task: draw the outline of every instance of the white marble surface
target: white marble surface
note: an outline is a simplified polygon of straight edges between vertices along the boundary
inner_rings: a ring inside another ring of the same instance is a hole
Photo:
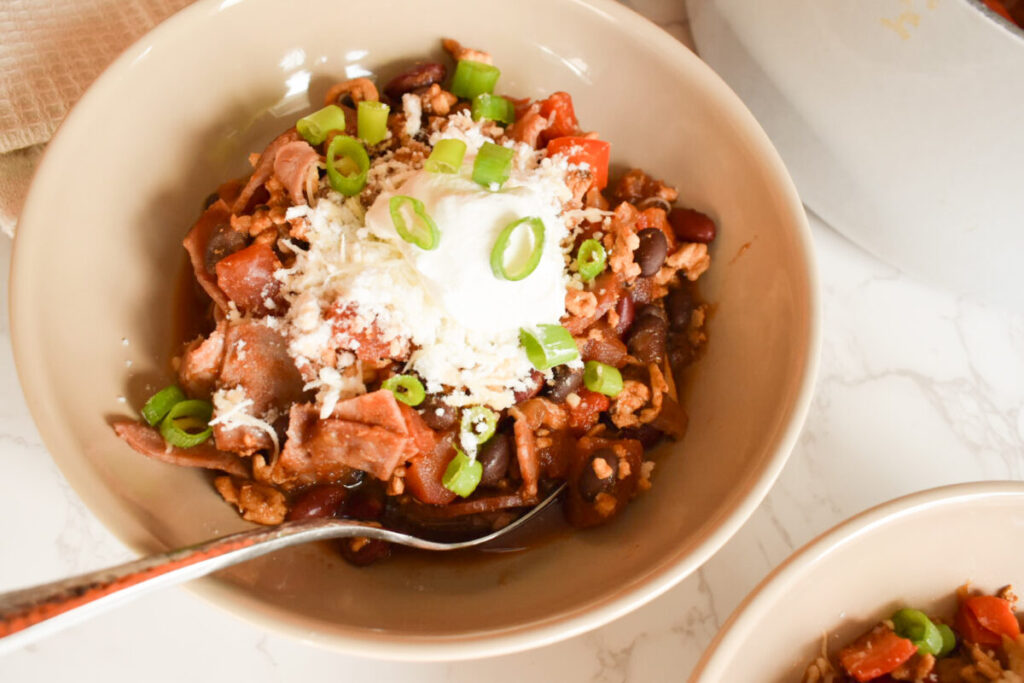
[[[984,479],[1021,478],[1024,471],[1024,316],[951,296],[918,283],[864,253],[811,216],[820,267],[825,321],[820,379],[804,433],[777,484],[746,525],[704,568],[651,604],[595,632],[531,652],[475,662],[444,664],[415,664],[372,661],[344,656],[258,629],[179,588],[158,593],[0,659],[0,681],[226,681],[350,680],[497,683],[527,680],[610,683],[684,680],[724,619],[754,585],[797,547],[841,520],[871,505],[909,492],[947,483]],[[130,553],[85,509],[44,450],[18,387],[10,345],[7,314],[8,239],[0,237],[0,387],[0,502],[0,592],[129,559]],[[633,5],[682,39],[687,28],[680,1],[634,0]]]

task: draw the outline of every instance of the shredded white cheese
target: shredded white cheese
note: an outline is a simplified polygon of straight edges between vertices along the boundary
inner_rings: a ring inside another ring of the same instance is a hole
[[[258,429],[267,433],[273,444],[273,452],[272,457],[277,455],[280,449],[278,437],[276,431],[269,422],[252,415],[248,411],[253,405],[253,401],[246,396],[244,389],[240,385],[230,389],[223,388],[216,391],[212,397],[215,418],[209,421],[210,426],[221,424],[230,429],[241,427],[250,427]]]

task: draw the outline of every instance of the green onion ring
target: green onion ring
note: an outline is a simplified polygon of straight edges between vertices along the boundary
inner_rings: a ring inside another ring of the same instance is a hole
[[[515,108],[511,101],[503,97],[481,92],[473,98],[471,109],[471,116],[473,120],[487,119],[508,125],[515,122]]]
[[[177,403],[173,406],[160,424],[160,432],[166,442],[173,446],[181,448],[190,448],[205,442],[212,434],[212,429],[207,425],[212,416],[213,408],[209,402],[201,400],[185,400]]]
[[[175,385],[171,385],[162,389],[152,396],[144,405],[141,411],[141,414],[145,421],[152,426],[157,426],[177,403],[186,400],[186,396],[180,388]]]
[[[509,224],[501,231],[491,251],[490,262],[492,271],[496,278],[512,281],[519,281],[530,275],[539,264],[544,248],[545,229],[543,221],[536,217],[527,217],[515,221]],[[506,252],[513,234],[519,226],[524,226],[530,229],[533,239],[533,244],[530,254],[518,268],[510,268],[506,263]]]
[[[370,164],[368,155],[362,143],[357,139],[344,135],[337,135],[331,141],[328,147],[326,158],[328,179],[333,189],[346,196],[352,196],[358,194],[366,185],[368,169]],[[357,172],[352,175],[343,174],[337,169],[336,164],[340,156],[341,161],[347,159],[356,166]]]
[[[297,121],[296,128],[305,140],[313,145],[319,145],[325,141],[329,132],[333,130],[344,131],[346,127],[345,115],[343,110],[338,105],[329,105]]]
[[[440,233],[435,222],[426,212],[422,201],[406,195],[396,195],[389,200],[389,210],[396,231],[403,240],[429,251],[437,248],[440,241]],[[419,220],[414,228],[410,230],[401,212],[404,203],[411,205],[413,213]]]
[[[619,370],[613,366],[597,361],[586,361],[584,369],[584,383],[587,389],[614,398],[620,393],[623,387],[623,379]]]
[[[478,444],[483,444],[493,436],[496,430],[498,419],[498,415],[492,410],[484,406],[474,406],[463,410],[460,425],[461,431],[471,435]],[[480,424],[484,424],[484,431],[479,431],[476,427]]]
[[[605,270],[607,261],[607,254],[605,249],[601,242],[595,239],[587,239],[580,246],[577,253],[577,269],[583,281],[590,281]]]
[[[497,67],[472,60],[458,60],[449,91],[458,97],[471,100],[481,93],[492,93],[501,72]]]
[[[579,359],[579,352],[575,342],[570,332],[560,325],[554,324],[542,324],[532,328],[521,328],[520,333],[520,341],[532,365],[539,371],[544,371],[556,366]]]
[[[424,386],[418,378],[412,375],[395,375],[382,382],[382,389],[391,391],[394,395],[396,399],[412,407],[418,406],[425,398],[426,394]]]
[[[363,101],[358,103],[357,112],[357,136],[370,145],[374,145],[387,138],[387,122],[390,106],[381,102]]]
[[[442,478],[442,483],[445,488],[464,498],[469,496],[477,487],[482,476],[482,464],[475,459],[471,461],[467,455],[460,450],[456,449],[456,455],[448,465]]]
[[[439,140],[432,150],[430,155],[424,164],[424,169],[429,172],[455,174],[460,170],[466,150],[466,143],[461,140],[452,138]]]
[[[901,609],[893,614],[892,619],[894,630],[898,636],[911,640],[918,648],[918,653],[936,655],[942,651],[944,643],[943,635],[933,622],[921,611],[914,609]]]
[[[495,184],[499,188],[510,178],[512,161],[514,154],[514,150],[489,142],[484,142],[477,154],[473,165],[472,179],[479,184],[489,189]]]

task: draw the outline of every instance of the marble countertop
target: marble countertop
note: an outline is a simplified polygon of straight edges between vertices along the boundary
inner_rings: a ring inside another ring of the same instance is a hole
[[[944,484],[985,479],[1024,478],[1024,315],[962,299],[921,284],[870,256],[810,216],[821,275],[824,327],[820,375],[805,429],[780,479],[744,527],[701,569],[656,601],[597,631],[537,650],[474,662],[427,664],[383,662],[345,656],[259,629],[179,587],[156,593],[0,659],[0,680],[211,681],[244,680],[248,683],[326,678],[350,680],[449,682],[556,680],[567,682],[684,681],[719,627],[747,593],[775,566],[812,537],[867,507],[907,493]],[[78,499],[44,449],[18,387],[8,329],[7,288],[10,241],[0,236],[0,428],[3,475],[0,480],[4,514],[0,522],[0,591],[50,580],[130,559],[132,554],[100,524]],[[632,5],[681,39],[689,39],[681,1],[633,0]]]

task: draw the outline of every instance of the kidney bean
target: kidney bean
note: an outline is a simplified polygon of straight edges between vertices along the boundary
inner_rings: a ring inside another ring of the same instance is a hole
[[[661,366],[665,358],[668,327],[666,313],[658,306],[649,303],[638,310],[627,344],[630,354],[647,364],[653,363]]]
[[[628,332],[633,323],[635,316],[635,306],[631,296],[621,296],[616,305],[615,310],[618,317],[618,321],[614,329],[615,333],[621,338]]]
[[[691,317],[694,307],[694,301],[691,292],[685,287],[671,289],[665,299],[665,307],[670,328],[674,331],[679,332],[686,331],[689,326]]]
[[[383,516],[385,505],[385,494],[382,487],[373,482],[368,485],[364,485],[352,491],[344,507],[343,513],[345,517],[361,520],[378,520]]]
[[[624,429],[620,432],[623,438],[634,439],[640,442],[643,446],[645,450],[652,448],[660,441],[665,433],[649,424],[645,424],[637,427]]]
[[[387,558],[391,553],[391,544],[378,540],[358,538],[340,539],[337,544],[340,553],[346,561],[355,566],[362,567]]]
[[[548,398],[557,403],[563,403],[568,395],[578,390],[583,382],[583,373],[581,368],[572,369],[564,365],[555,367],[553,384],[548,387],[546,391]]]
[[[443,401],[439,395],[433,394],[428,396],[419,407],[420,413],[428,427],[436,431],[444,431],[453,428],[459,419],[456,410]]]
[[[481,485],[492,486],[504,479],[507,473],[510,459],[513,448],[508,434],[499,432],[483,446],[477,459],[482,465]]]
[[[717,230],[715,223],[710,217],[696,210],[685,208],[675,208],[668,215],[668,219],[675,235],[680,241],[689,242],[710,243],[715,239]]]
[[[416,89],[444,81],[447,71],[446,67],[439,63],[428,62],[415,65],[406,71],[391,79],[385,87],[384,92],[393,100],[399,100],[403,94],[410,92]]]
[[[585,464],[580,475],[577,485],[580,495],[586,502],[593,502],[600,493],[610,493],[614,488],[618,473],[618,457],[611,448],[601,448],[593,453]],[[604,476],[599,476],[594,464],[603,471]]]
[[[341,485],[328,484],[312,487],[299,497],[289,511],[287,517],[288,521],[336,516],[347,497],[349,493],[348,489]]]
[[[653,292],[654,284],[652,278],[642,277],[638,277],[632,284],[629,289],[629,296],[632,300],[634,304],[649,304],[653,298]]]
[[[667,239],[662,231],[656,228],[647,228],[638,232],[639,245],[634,252],[634,259],[641,269],[641,275],[647,277],[652,276],[658,272],[666,259],[668,246]]]
[[[530,380],[532,383],[528,388],[514,393],[514,400],[518,403],[535,396],[544,388],[544,375],[536,370],[532,370]]]

